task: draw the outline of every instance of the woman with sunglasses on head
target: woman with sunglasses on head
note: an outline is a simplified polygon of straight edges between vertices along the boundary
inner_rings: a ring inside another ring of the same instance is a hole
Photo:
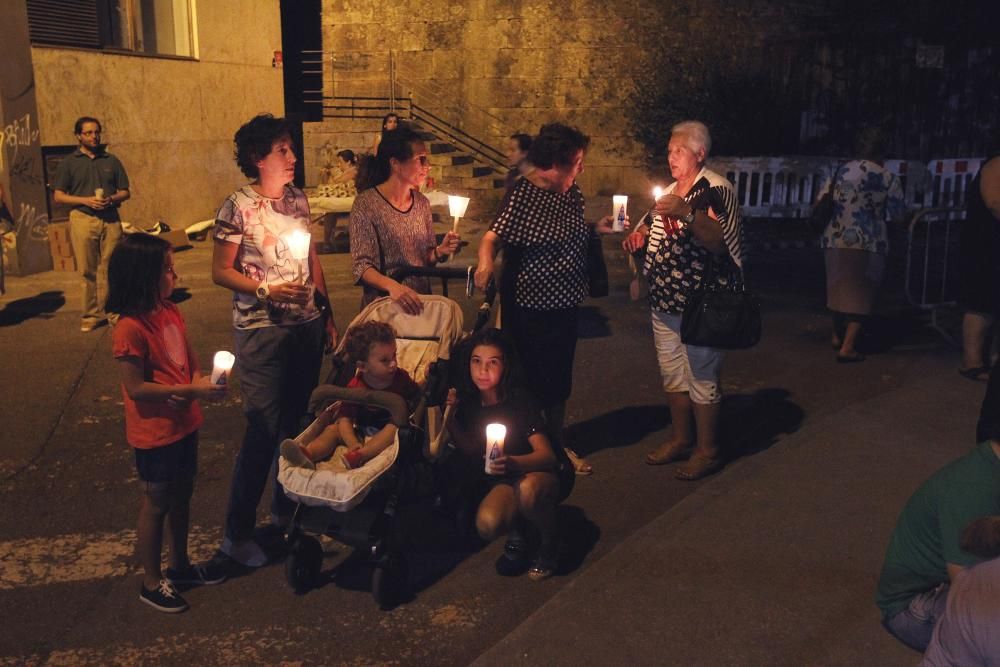
[[[409,266],[429,267],[442,262],[458,248],[460,236],[450,230],[438,245],[433,229],[430,202],[418,189],[426,182],[429,169],[428,150],[418,134],[407,128],[400,128],[387,134],[379,145],[377,155],[365,158],[359,168],[357,183],[358,193],[350,214],[350,239],[353,277],[364,288],[362,307],[386,293],[408,313],[417,314],[423,309],[419,294],[430,294],[430,280],[426,277],[408,277],[401,283],[389,277],[396,270]]]

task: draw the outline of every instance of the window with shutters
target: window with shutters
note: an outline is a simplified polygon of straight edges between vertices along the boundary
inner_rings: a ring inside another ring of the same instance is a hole
[[[30,38],[33,44],[57,45],[180,57],[194,57],[191,0],[27,0]]]

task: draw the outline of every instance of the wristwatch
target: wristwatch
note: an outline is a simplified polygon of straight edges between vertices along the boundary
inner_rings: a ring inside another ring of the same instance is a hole
[[[680,219],[683,223],[687,225],[691,225],[695,220],[695,212],[692,208],[691,212],[686,215],[680,217]]]
[[[268,299],[270,292],[269,286],[266,281],[262,281],[256,289],[255,293],[258,300],[263,303]]]

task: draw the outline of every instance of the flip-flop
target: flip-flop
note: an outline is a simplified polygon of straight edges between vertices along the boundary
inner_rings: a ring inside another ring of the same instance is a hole
[[[855,353],[851,355],[847,355],[839,354],[835,357],[837,362],[846,364],[851,363],[857,363],[865,361],[866,357],[863,354],[855,352]]]
[[[988,382],[990,370],[987,366],[980,366],[978,367],[963,369],[959,368],[958,371],[959,375],[973,381],[982,382]]]
[[[574,468],[576,475],[583,476],[587,476],[593,474],[593,467],[584,459],[575,452],[568,448],[564,448],[564,449]]]
[[[648,453],[645,458],[646,465],[662,465],[689,458],[693,450],[693,446],[676,446],[666,447],[665,445]]]

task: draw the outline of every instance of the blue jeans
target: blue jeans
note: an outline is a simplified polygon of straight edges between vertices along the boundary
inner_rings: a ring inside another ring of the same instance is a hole
[[[240,380],[243,406],[247,421],[246,433],[235,463],[224,534],[233,542],[240,542],[251,538],[256,524],[256,510],[269,476],[275,484],[271,507],[272,521],[279,522],[290,517],[294,509],[294,503],[286,497],[276,478],[276,462],[279,444],[284,438],[297,436],[307,411],[310,394],[317,385],[322,358],[325,332],[322,317],[306,323],[287,327],[272,326],[236,332],[237,373]]]
[[[907,646],[921,653],[925,651],[930,642],[935,625],[945,611],[948,591],[950,587],[948,583],[942,583],[935,588],[920,594],[912,598],[907,607],[893,616],[884,619],[883,624],[887,631]]]

